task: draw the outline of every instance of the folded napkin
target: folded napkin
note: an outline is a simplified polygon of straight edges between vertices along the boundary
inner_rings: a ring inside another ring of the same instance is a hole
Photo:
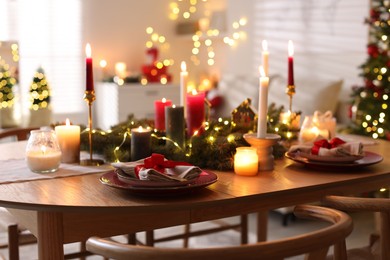
[[[347,156],[363,156],[363,144],[360,142],[346,142],[338,138],[334,138],[329,141],[325,139],[318,140],[311,144],[296,145],[290,146],[289,152],[295,152],[299,151],[304,153],[316,155],[321,156],[332,156],[336,157]]]
[[[196,179],[200,175],[202,171],[199,167],[188,165],[188,163],[182,162],[176,162],[165,159],[163,155],[159,154],[152,154],[152,156],[138,161],[126,163],[112,163],[112,166],[116,168],[116,170],[121,172],[135,179],[143,180],[156,181],[178,181],[182,182]]]

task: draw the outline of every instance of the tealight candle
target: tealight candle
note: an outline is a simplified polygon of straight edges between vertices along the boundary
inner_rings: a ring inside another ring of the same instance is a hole
[[[131,159],[132,161],[136,161],[150,156],[151,154],[151,130],[147,128],[143,128],[140,126],[139,128],[135,128],[131,129]]]
[[[62,152],[62,156],[61,161],[64,163],[78,163],[80,160],[80,126],[76,125],[71,125],[69,119],[66,119],[66,125],[60,125],[55,127],[55,130],[60,147]]]
[[[252,176],[257,175],[258,171],[258,160],[257,149],[253,147],[240,147],[236,148],[236,153],[234,157],[234,171],[237,175]]]

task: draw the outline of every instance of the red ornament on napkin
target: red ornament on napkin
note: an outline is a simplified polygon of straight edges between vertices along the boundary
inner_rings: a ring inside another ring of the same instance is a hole
[[[173,168],[180,165],[187,165],[187,166],[191,165],[185,162],[177,162],[165,159],[164,155],[155,153],[154,153],[149,157],[144,159],[144,164],[142,164],[135,166],[135,173],[138,179],[139,177],[139,171],[142,169],[153,169],[159,172],[164,174],[166,168]]]
[[[329,149],[335,148],[345,143],[346,142],[339,138],[334,138],[329,141],[329,143],[326,139],[322,139],[315,142],[311,150],[311,153],[318,156],[320,148],[324,148]]]

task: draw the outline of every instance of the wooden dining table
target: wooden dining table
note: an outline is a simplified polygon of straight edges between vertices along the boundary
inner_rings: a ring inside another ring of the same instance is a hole
[[[383,161],[370,166],[340,169],[314,169],[286,158],[276,159],[274,171],[263,171],[252,177],[240,176],[228,171],[213,171],[218,177],[217,182],[188,194],[140,196],[124,189],[118,189],[102,184],[99,179],[104,173],[100,172],[59,178],[4,183],[0,184],[0,206],[6,207],[15,217],[19,223],[31,231],[38,239],[38,251],[39,259],[62,259],[64,253],[63,244],[86,240],[92,236],[106,237],[184,224],[204,221],[250,213],[258,213],[258,241],[266,240],[267,213],[271,209],[316,201],[329,194],[357,194],[382,188],[390,185],[390,141],[376,140],[375,144],[365,145],[365,150],[383,156]],[[0,161],[7,153],[0,143]],[[106,166],[108,171],[112,171],[111,166]],[[372,139],[362,139],[370,142]]]

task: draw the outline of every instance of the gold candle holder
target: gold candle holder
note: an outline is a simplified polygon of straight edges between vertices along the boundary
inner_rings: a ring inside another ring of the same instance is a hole
[[[289,97],[289,109],[292,113],[292,98],[295,93],[295,85],[288,85],[286,89],[286,93]]]
[[[93,155],[92,128],[92,104],[96,98],[94,90],[86,90],[84,96],[84,100],[87,102],[89,111],[88,117],[89,137],[89,149],[90,157],[89,159],[85,159],[80,161],[80,164],[86,166],[98,166],[104,164],[104,161],[99,159],[93,159]]]

